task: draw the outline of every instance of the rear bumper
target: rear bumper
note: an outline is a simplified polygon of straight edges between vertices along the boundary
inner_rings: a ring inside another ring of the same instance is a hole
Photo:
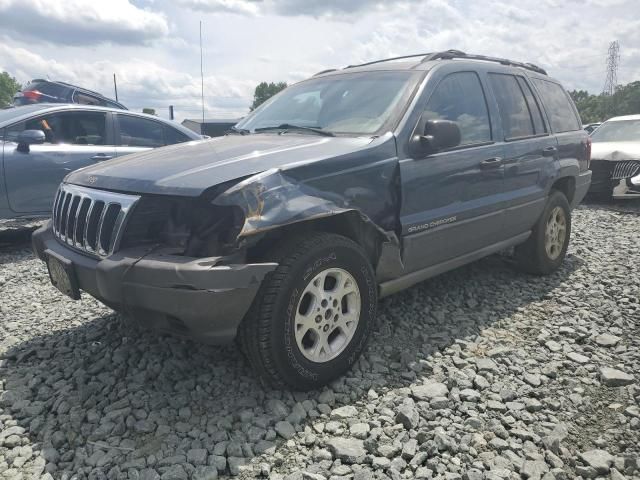
[[[576,183],[575,192],[573,199],[571,203],[571,209],[575,208],[584,198],[590,188],[592,180],[592,173],[589,169],[585,172],[580,173],[576,179]]]
[[[156,252],[151,254],[146,248],[131,248],[120,251],[102,260],[98,260],[77,252],[57,241],[48,224],[33,233],[33,247],[36,254],[41,260],[46,260],[47,250],[71,262],[80,288],[115,310],[130,314],[143,324],[156,330],[212,344],[223,344],[234,340],[239,325],[251,305],[265,275],[276,268],[276,263],[221,265],[221,257],[193,258]]]

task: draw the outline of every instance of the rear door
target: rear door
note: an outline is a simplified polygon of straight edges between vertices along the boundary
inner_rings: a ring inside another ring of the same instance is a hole
[[[117,146],[116,148],[117,156],[123,156],[129,154],[164,146],[165,144],[163,123],[149,119],[126,114],[116,114],[116,136]]]
[[[103,112],[73,110],[42,115],[8,126],[5,132],[4,161],[5,181],[9,205],[14,212],[22,214],[38,214],[49,213],[56,189],[64,177],[72,171],[115,156],[112,131],[109,127],[108,113]],[[20,151],[17,141],[18,133],[29,129],[42,130],[45,134],[46,140],[44,144],[30,146]]]
[[[588,169],[589,160],[585,154],[587,147],[588,137],[582,129],[579,115],[576,108],[565,89],[558,83],[547,78],[533,78],[532,82],[542,101],[552,131],[557,140],[558,154],[558,165],[557,176],[575,176]]]
[[[402,203],[400,215],[402,227],[405,266],[408,272],[428,267],[479,250],[501,240],[503,179],[504,169],[502,165],[503,147],[493,139],[490,111],[481,77],[475,71],[461,71],[449,73],[441,69],[433,73],[425,89],[427,93],[420,113],[431,119],[444,119],[456,122],[461,131],[461,143],[458,147],[430,155],[425,158],[407,158],[400,161],[402,188]]]
[[[506,205],[504,221],[504,233],[510,237],[530,230],[544,208],[548,184],[555,174],[558,150],[556,138],[550,134],[538,100],[525,77],[520,75],[489,72],[488,78],[499,108],[502,125],[502,130],[505,152],[505,195]]]

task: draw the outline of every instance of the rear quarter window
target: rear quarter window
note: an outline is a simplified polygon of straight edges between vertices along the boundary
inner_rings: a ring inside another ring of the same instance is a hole
[[[568,95],[562,86],[554,82],[540,79],[532,79],[533,82],[540,95],[548,115],[552,130],[556,133],[579,130],[581,129],[580,121],[575,112]]]

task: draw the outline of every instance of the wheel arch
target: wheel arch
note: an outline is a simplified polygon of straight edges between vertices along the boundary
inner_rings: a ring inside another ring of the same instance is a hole
[[[565,176],[555,180],[550,189],[559,191],[564,194],[567,199],[568,203],[571,205],[575,196],[576,190],[576,180],[574,176]]]
[[[386,245],[395,244],[397,240],[394,232],[385,232],[360,212],[354,210],[350,210],[319,218],[302,220],[275,228],[261,234],[259,239],[253,242],[252,246],[248,247],[248,258],[253,259],[261,258],[280,241],[294,235],[310,232],[334,233],[348,238],[358,244],[364,251],[366,256],[370,261],[374,269],[378,267]]]

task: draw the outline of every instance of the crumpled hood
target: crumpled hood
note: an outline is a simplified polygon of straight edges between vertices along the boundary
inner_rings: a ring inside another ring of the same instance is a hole
[[[94,188],[126,192],[186,196],[198,196],[206,189],[230,180],[238,179],[270,169],[287,167],[296,164],[316,161],[349,153],[366,147],[371,142],[371,138],[329,137],[285,133],[280,134],[229,135],[208,140],[191,142],[150,150],[94,165],[73,172],[66,177],[65,182]]]
[[[595,142],[592,144],[591,159],[596,160],[625,161],[623,160],[640,160],[640,141],[636,142]]]

